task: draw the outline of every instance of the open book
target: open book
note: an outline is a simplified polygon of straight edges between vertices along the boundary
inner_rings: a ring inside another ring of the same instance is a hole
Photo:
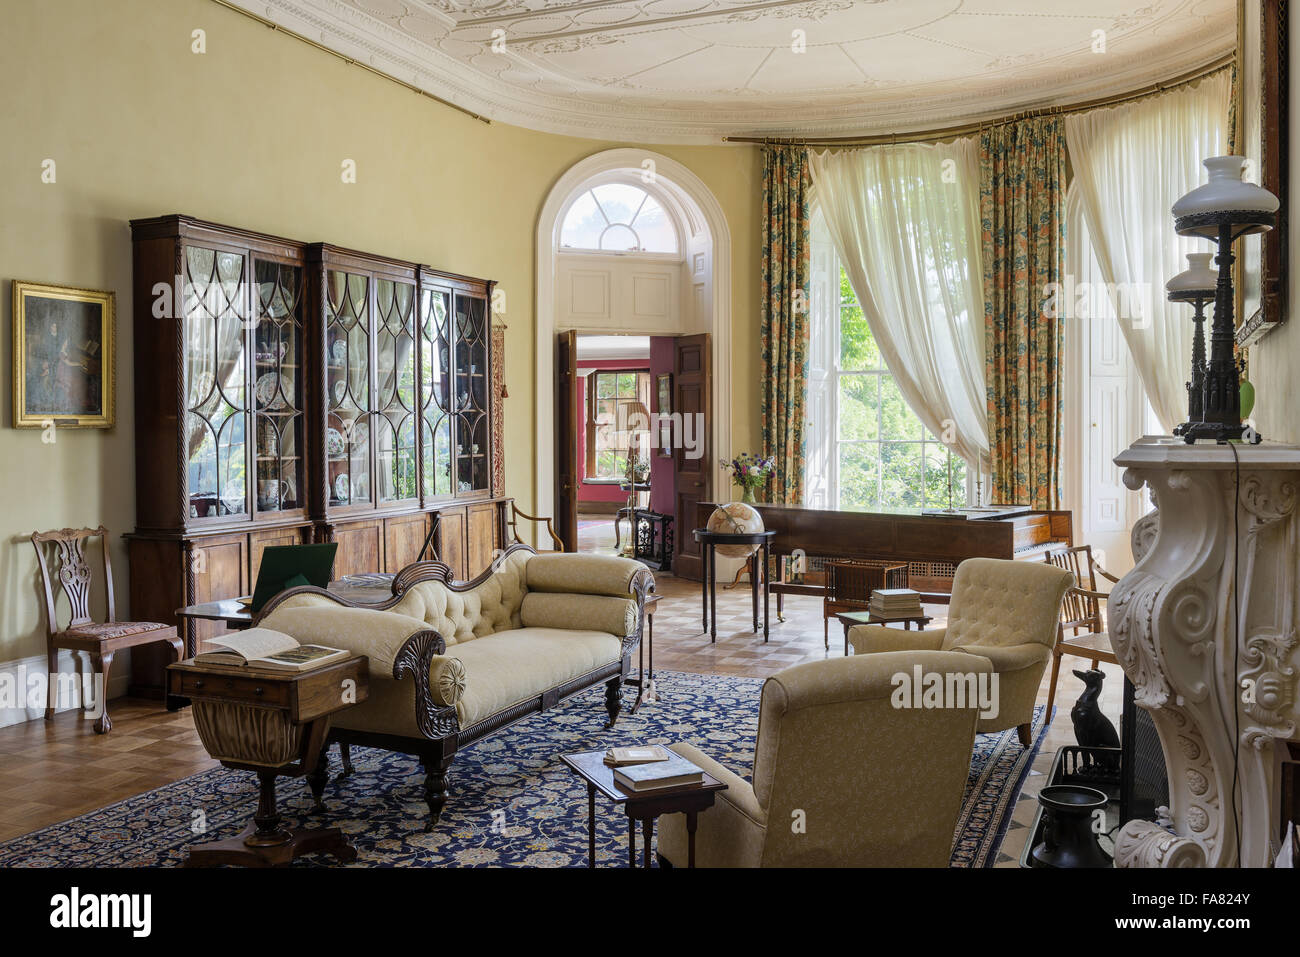
[[[301,645],[291,636],[267,628],[254,628],[206,640],[204,644],[213,649],[195,656],[196,663],[235,666],[248,666],[265,669],[291,671],[307,671],[347,657],[350,653],[345,650],[316,645]]]

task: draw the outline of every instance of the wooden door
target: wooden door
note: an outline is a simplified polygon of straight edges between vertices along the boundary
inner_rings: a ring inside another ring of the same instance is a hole
[[[673,574],[696,580],[702,578],[702,560],[699,547],[693,537],[698,502],[711,500],[711,484],[713,472],[711,385],[711,347],[709,334],[678,337],[675,343],[673,394],[674,411],[682,414],[682,427],[674,454],[676,485],[674,500],[674,544]],[[694,449],[686,448],[688,436]]]
[[[577,385],[577,334],[573,330],[558,334],[556,347],[555,400],[554,406],[556,443],[555,454],[555,525],[567,551],[577,551],[577,498],[579,483],[577,468],[578,453],[576,427],[579,397]]]

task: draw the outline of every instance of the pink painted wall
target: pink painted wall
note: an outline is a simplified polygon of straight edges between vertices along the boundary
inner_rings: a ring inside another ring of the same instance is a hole
[[[578,497],[579,502],[626,502],[628,495],[615,484],[591,483],[585,481],[587,399],[587,375],[597,371],[632,369],[643,370],[649,366],[646,359],[629,359],[625,360],[582,360],[577,363],[581,399],[578,404],[576,428],[577,446],[575,451],[578,476],[585,476],[579,486]]]
[[[652,448],[650,506],[652,510],[666,514],[673,514],[675,506],[674,459],[660,456],[660,449]],[[674,337],[656,336],[650,338],[651,413],[660,413],[657,380],[658,375],[673,372],[675,353]],[[658,441],[656,435],[652,441]]]

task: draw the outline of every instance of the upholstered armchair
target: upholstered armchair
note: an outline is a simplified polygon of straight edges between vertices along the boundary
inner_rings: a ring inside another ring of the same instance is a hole
[[[956,651],[989,659],[998,675],[1000,704],[996,717],[981,718],[977,731],[992,732],[1016,726],[1022,746],[1030,746],[1032,718],[1038,690],[1058,636],[1062,599],[1075,582],[1071,572],[1045,564],[980,558],[966,560],[959,565],[954,578],[947,628],[913,632],[866,624],[850,628],[849,639],[857,654],[911,650]]]
[[[893,701],[898,674],[913,680],[916,666],[925,674],[972,676],[968,684],[988,683],[993,667],[985,658],[953,652],[899,652],[799,664],[768,679],[763,686],[751,784],[687,742],[671,748],[729,786],[697,820],[695,865],[703,867],[947,866],[970,766],[978,709],[978,694],[971,694],[957,706],[932,708],[896,707]],[[680,812],[659,818],[658,855],[674,867],[688,864],[687,820]]]

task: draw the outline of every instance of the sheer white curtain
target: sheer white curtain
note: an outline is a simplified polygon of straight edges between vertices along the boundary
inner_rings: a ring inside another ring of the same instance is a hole
[[[905,144],[809,155],[815,199],[824,214],[833,243],[888,368],[908,404],[930,432],[982,473],[988,469],[989,443],[987,431],[977,145],[970,138],[945,145]]]
[[[1091,240],[1125,338],[1152,407],[1166,433],[1186,417],[1193,325],[1190,306],[1166,302],[1165,282],[1186,267],[1186,253],[1212,249],[1206,241],[1176,236],[1170,211],[1174,201],[1204,180],[1203,159],[1226,152],[1230,76],[1223,71],[1196,84],[1132,103],[1066,117],[1067,144]],[[1077,295],[1095,295],[1099,291],[1079,289]]]

